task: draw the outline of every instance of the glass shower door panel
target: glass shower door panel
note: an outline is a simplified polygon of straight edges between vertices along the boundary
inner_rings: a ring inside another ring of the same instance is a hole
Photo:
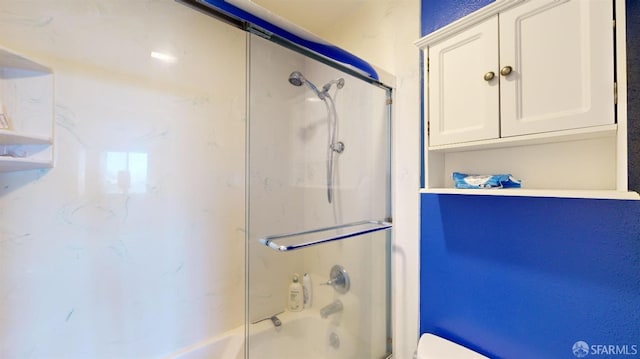
[[[387,89],[364,81],[270,41],[253,35],[249,35],[248,200],[248,307],[247,344],[248,358],[381,358],[387,355],[390,330],[388,290],[389,246],[390,189],[389,168],[390,145]],[[296,273],[301,283],[305,272],[310,280],[310,303],[297,308],[297,285],[292,285],[292,279]],[[340,278],[335,277],[336,273],[347,273]],[[333,268],[339,265],[343,272]]]

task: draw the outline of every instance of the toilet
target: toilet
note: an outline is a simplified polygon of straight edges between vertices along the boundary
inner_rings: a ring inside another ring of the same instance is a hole
[[[421,337],[418,344],[418,348],[416,354],[416,359],[488,359],[488,358],[465,347],[445,339],[429,333],[425,333]]]

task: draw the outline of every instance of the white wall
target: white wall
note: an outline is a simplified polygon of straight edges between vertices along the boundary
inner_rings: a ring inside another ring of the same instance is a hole
[[[319,34],[330,42],[347,50],[374,64],[395,76],[396,80],[394,110],[394,169],[393,173],[394,219],[393,285],[394,317],[394,358],[411,358],[415,349],[418,337],[418,322],[419,226],[419,185],[420,121],[419,74],[419,51],[412,43],[419,38],[420,0],[409,0],[387,1],[367,1],[355,15]]]
[[[3,0],[0,5],[0,45],[42,62],[55,71],[55,141],[57,162],[54,169],[0,174],[0,357],[7,358],[128,358],[157,357],[244,323],[244,184],[245,34],[173,1],[48,1]],[[163,63],[150,57],[150,51],[169,52],[178,58],[176,63]],[[129,158],[129,165],[120,160]]]

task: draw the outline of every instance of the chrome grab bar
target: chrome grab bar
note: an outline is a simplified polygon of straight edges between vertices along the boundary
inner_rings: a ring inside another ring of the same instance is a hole
[[[390,229],[393,224],[387,221],[366,220],[362,221],[316,229],[293,233],[278,235],[267,236],[258,239],[260,243],[274,250],[284,252],[303,248],[320,244],[344,239],[362,235],[378,231]],[[296,239],[296,243],[290,244],[282,244],[282,239]],[[313,239],[313,235],[320,235],[320,239]]]

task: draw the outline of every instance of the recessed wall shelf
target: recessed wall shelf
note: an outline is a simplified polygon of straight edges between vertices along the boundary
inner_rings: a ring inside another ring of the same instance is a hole
[[[52,168],[52,163],[48,160],[38,160],[27,158],[23,158],[19,157],[17,158],[5,156],[0,156],[0,172],[6,172],[19,171],[39,169]]]
[[[54,90],[53,85],[53,72],[50,68],[7,49],[0,48],[0,111],[8,121],[9,127],[0,129],[0,172],[18,171],[49,168],[53,167],[54,160],[53,117]]]
[[[8,145],[49,145],[53,142],[51,136],[35,135],[30,135],[13,131],[7,130],[0,130],[0,143]]]

